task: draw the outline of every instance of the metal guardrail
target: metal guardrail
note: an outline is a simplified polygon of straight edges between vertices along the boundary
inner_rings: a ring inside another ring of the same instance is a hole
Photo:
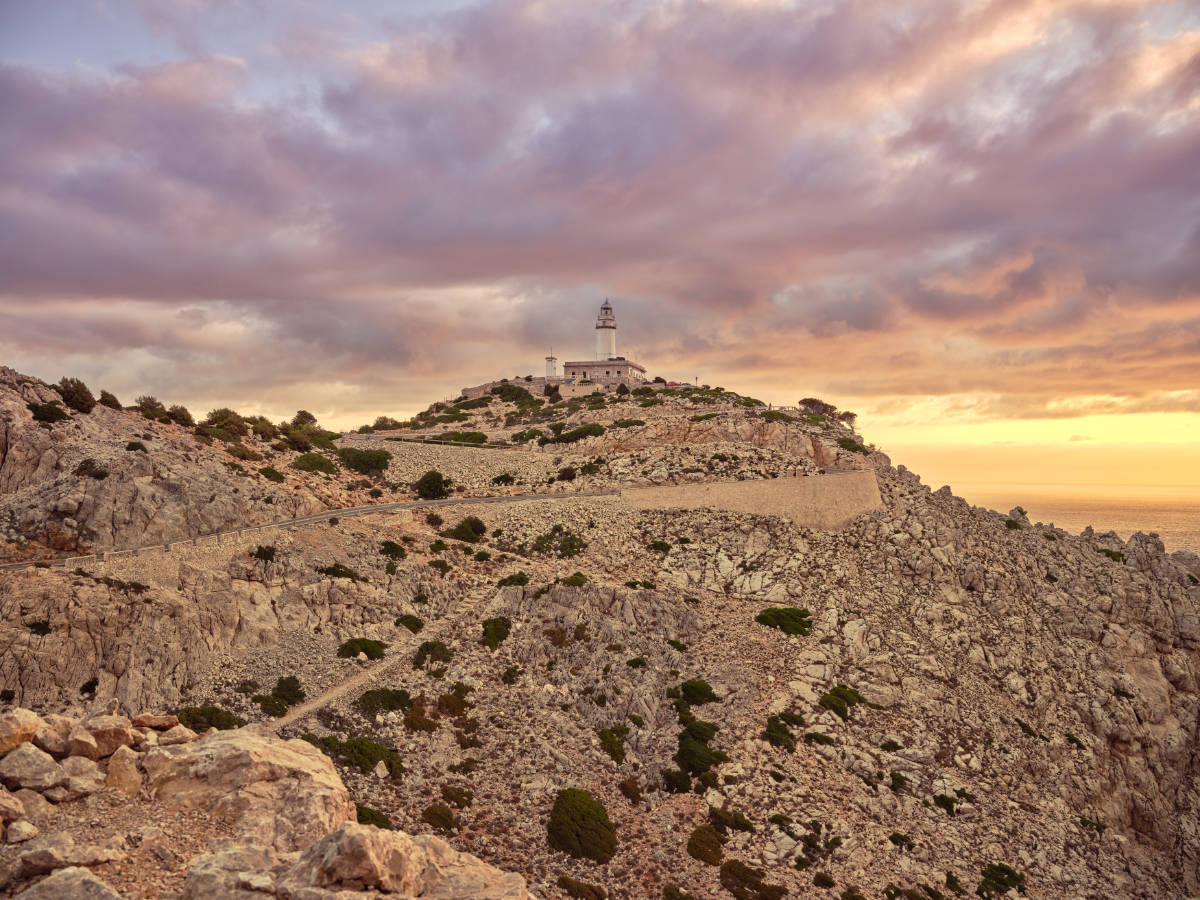
[[[404,501],[328,510],[304,516],[195,537],[166,543],[159,543],[124,549],[103,551],[82,556],[29,560],[0,565],[0,572],[22,570],[37,567],[68,568],[81,565],[84,561],[103,562],[115,558],[156,551],[167,552],[181,546],[200,546],[201,542],[214,542],[219,545],[225,537],[237,538],[271,529],[291,529],[298,526],[328,523],[331,518],[352,518],[407,509],[490,503],[520,502],[538,500],[564,500],[585,497],[620,495],[620,490],[597,490],[591,491],[518,494],[484,497],[456,497],[437,500]]]

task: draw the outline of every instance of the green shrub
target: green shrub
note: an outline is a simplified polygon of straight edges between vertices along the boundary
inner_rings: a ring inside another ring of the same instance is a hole
[[[424,626],[424,622],[416,616],[411,614],[404,614],[395,619],[394,624],[397,627],[404,627],[414,634],[420,633]]]
[[[707,681],[700,679],[684,681],[680,686],[680,691],[683,698],[689,705],[701,705],[714,702],[721,702]]]
[[[578,473],[575,467],[569,465],[560,469],[557,475],[557,480],[562,481],[572,481],[576,479]]]
[[[443,559],[434,559],[428,561],[427,565],[439,572],[442,576],[446,575],[451,567],[447,561]]]
[[[1098,552],[1106,556],[1114,562],[1123,563],[1125,559],[1125,556],[1123,552],[1102,548],[1098,548]]]
[[[497,587],[518,586],[526,586],[529,582],[528,576],[524,571],[519,571],[503,577],[497,583]]]
[[[413,656],[413,669],[425,668],[428,663],[450,663],[453,657],[452,651],[441,641],[424,641]]]
[[[839,683],[832,689],[821,696],[818,702],[820,706],[830,709],[841,719],[848,721],[850,717],[850,709],[854,706],[865,702],[865,698],[854,689]]]
[[[413,704],[408,690],[399,689],[379,688],[366,691],[355,701],[355,705],[367,718],[372,719],[380,712],[400,710],[408,710]]]
[[[140,441],[128,441],[124,450],[132,452],[136,451],[146,454],[148,451],[144,443]]]
[[[487,442],[487,437],[485,433],[476,431],[451,431],[440,436],[440,440],[457,443],[476,444],[483,444]]]
[[[982,871],[982,879],[975,892],[980,896],[986,898],[1001,897],[1014,889],[1021,894],[1025,894],[1025,880],[1024,875],[1019,873],[1011,867],[1002,863],[993,863],[984,867]]]
[[[86,414],[91,412],[97,403],[90,390],[82,380],[64,376],[57,385],[52,385],[62,398],[65,405],[74,411]]]
[[[664,553],[668,553],[671,549],[671,544],[665,541],[657,540],[652,542],[648,545],[648,549],[655,552]]]
[[[831,888],[835,886],[835,881],[831,876],[824,872],[818,872],[814,874],[813,882],[814,886],[826,889]]]
[[[279,678],[271,694],[273,698],[282,702],[289,706],[297,705],[305,699],[306,693],[296,676],[285,676]]]
[[[835,739],[823,733],[817,732],[809,732],[804,735],[804,739],[806,743],[824,745],[832,745],[836,743]]]
[[[169,407],[167,411],[167,415],[170,420],[176,424],[185,427],[194,427],[195,423],[194,419],[190,412],[186,407],[177,404]]]
[[[504,684],[509,685],[515,684],[521,673],[519,667],[508,667],[501,676],[501,680]]]
[[[506,617],[487,618],[482,624],[483,634],[482,643],[490,649],[495,650],[509,635],[511,631],[511,621]]]
[[[806,636],[811,632],[812,626],[809,610],[790,607],[764,609],[755,617],[755,621],[768,627],[779,629],[788,635],[797,635]]]
[[[907,787],[909,779],[901,773],[894,770],[890,772],[890,789],[895,793],[903,792]]]
[[[151,395],[144,395],[137,398],[135,402],[135,407],[142,416],[149,420],[163,422],[169,422],[170,420],[168,412],[161,402]]]
[[[587,545],[580,536],[560,525],[555,525],[550,531],[536,537],[531,547],[534,552],[556,555],[563,558],[569,558],[577,555],[585,550]]]
[[[1010,518],[1005,520],[1005,527],[1010,530],[1021,530],[1023,526],[1021,522],[1015,519]]]
[[[337,654],[338,658],[356,658],[360,653],[365,654],[369,660],[378,660],[383,658],[385,649],[389,646],[386,642],[362,637],[358,637],[347,640],[338,647]]]
[[[487,534],[487,528],[478,517],[470,516],[461,520],[450,532],[450,536],[458,540],[473,543],[477,542]]]
[[[515,478],[511,474],[505,473],[492,477],[492,484],[500,486],[508,486],[515,483]]]
[[[470,806],[473,801],[474,793],[469,789],[461,786],[453,785],[443,785],[441,789],[441,795],[444,800],[459,809],[464,809]]]
[[[371,825],[384,830],[395,830],[389,819],[382,813],[372,808],[356,803],[356,819],[359,824],[367,825]]]
[[[228,730],[241,727],[246,724],[246,720],[214,705],[203,705],[199,706],[184,707],[175,712],[181,724],[198,733],[207,732],[211,727],[220,730]]]
[[[265,714],[278,718],[286,715],[288,708],[287,704],[278,699],[268,695],[257,694],[251,697],[252,702],[257,703]]]
[[[478,562],[486,562],[491,560],[491,553],[485,550],[480,550],[473,555],[473,559]]]
[[[430,543],[429,548],[430,552],[435,553],[440,553],[444,552],[448,549],[448,545],[444,541],[439,538]]]
[[[907,833],[894,832],[889,835],[889,841],[899,848],[902,851],[910,851],[914,848],[914,843],[911,837]]]
[[[343,742],[331,735],[319,738],[309,733],[304,733],[301,738],[314,745],[327,755],[357,768],[364,773],[371,773],[379,762],[383,762],[391,777],[400,778],[404,771],[398,752],[366,738],[352,737]]]
[[[258,545],[254,551],[249,555],[253,558],[269,563],[274,561],[276,556],[276,548],[273,546]]]
[[[428,500],[441,499],[448,497],[451,481],[435,470],[429,470],[420,477],[412,486],[420,498]]]
[[[629,732],[628,726],[618,725],[610,728],[602,728],[597,731],[601,746],[605,753],[619,765],[623,763],[625,758],[625,751],[624,742]]]
[[[665,769],[661,771],[662,785],[664,791],[668,793],[687,793],[691,791],[692,783],[690,776],[680,769]]]
[[[557,881],[558,887],[565,891],[567,895],[576,900],[607,900],[606,892],[601,888],[570,877],[566,875],[560,875]]]
[[[368,582],[370,579],[360,575],[354,570],[341,563],[334,563],[325,567],[321,567],[316,570],[318,573],[331,578],[342,578],[357,582],[359,581]]]
[[[337,468],[333,462],[321,454],[312,452],[306,452],[297,457],[292,463],[293,467],[307,472],[327,474],[331,475],[337,473]]]
[[[552,849],[566,853],[574,858],[587,858],[601,864],[607,863],[615,854],[617,842],[615,830],[603,805],[585,791],[569,788],[559,791],[552,809],[547,827],[548,842]]]
[[[381,474],[386,471],[393,454],[385,450],[379,449],[371,449],[367,450],[348,447],[337,448],[337,456],[344,467],[359,474],[370,476]]]
[[[258,469],[259,474],[271,482],[280,483],[285,480],[285,476],[275,468],[268,466]]]
[[[689,837],[686,847],[686,852],[693,858],[712,866],[720,865],[723,855],[722,845],[725,839],[709,824],[703,824],[694,829]]]
[[[843,437],[838,439],[837,443],[839,447],[848,451],[863,454],[869,454],[870,450],[860,443],[849,437]]]
[[[883,751],[894,753],[904,748],[896,740],[887,740],[880,745],[880,749],[885,750]]]
[[[39,620],[27,624],[27,626],[30,632],[39,636],[45,636],[50,633],[51,628],[48,620]]]
[[[90,477],[96,480],[102,480],[108,477],[109,473],[108,471],[100,467],[96,460],[90,458],[86,458],[79,463],[73,471],[73,475],[81,477]]]
[[[762,872],[752,868],[739,860],[730,859],[722,863],[719,872],[719,883],[738,900],[779,900],[787,894],[787,889],[783,887],[764,883]]]
[[[734,830],[753,834],[755,828],[748,818],[740,811],[728,809],[727,807],[718,808],[709,806],[709,817],[711,825],[722,835],[726,835],[730,830]]]
[[[794,423],[795,419],[782,411],[776,410],[767,410],[760,413],[761,418],[766,421],[771,422]]]
[[[633,418],[631,419],[624,419],[613,423],[612,428],[629,428],[643,426],[647,423],[643,420]]]
[[[404,560],[407,556],[407,552],[405,548],[396,542],[389,540],[385,540],[380,543],[380,554],[393,560]]]
[[[263,459],[262,455],[254,451],[247,447],[239,441],[229,443],[225,447],[225,451],[235,458],[246,461],[259,461]]]
[[[588,578],[580,572],[576,572],[571,575],[561,579],[561,584],[570,587],[580,587],[587,583]]]
[[[631,659],[627,660],[627,666],[634,668],[646,668],[647,663],[644,657],[636,657]]]
[[[118,398],[113,394],[106,390],[102,390],[100,395],[99,404],[115,410],[121,411],[123,407]]]
[[[789,752],[793,752],[795,748],[795,737],[781,718],[777,715],[768,716],[767,725],[761,737],[773,746],[784,748]]]

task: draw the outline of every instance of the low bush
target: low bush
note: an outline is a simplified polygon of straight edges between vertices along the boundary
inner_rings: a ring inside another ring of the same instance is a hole
[[[369,579],[360,575],[354,570],[341,563],[334,563],[325,567],[321,567],[316,570],[318,573],[331,578],[341,578],[350,580],[354,582],[362,581],[367,583]]]
[[[380,475],[386,471],[392,456],[388,451],[380,449],[373,449],[367,450],[348,447],[343,447],[336,451],[338,458],[344,467],[359,474],[370,476]]]
[[[792,423],[796,421],[793,417],[779,410],[767,410],[760,414],[761,418],[768,422]]]
[[[148,453],[148,451],[144,443],[140,441],[129,441],[125,446],[125,451]]]
[[[441,789],[441,795],[443,800],[459,809],[464,809],[470,806],[473,801],[474,793],[469,789],[461,786],[453,785],[443,785]]]
[[[1104,548],[1098,548],[1099,552],[1115,562],[1122,563],[1125,561],[1125,556],[1123,552]]]
[[[404,627],[414,634],[420,633],[424,626],[424,622],[416,616],[411,614],[404,614],[395,619],[394,623],[396,627]]]
[[[502,673],[501,680],[505,685],[514,685],[521,673],[519,668],[514,666],[515,667],[509,667]]]
[[[478,517],[470,516],[461,520],[450,532],[450,536],[458,540],[473,543],[477,542],[487,534],[487,527]]]
[[[614,428],[628,428],[644,426],[647,423],[643,420],[632,418],[630,419],[625,419],[614,422],[612,426]]]
[[[753,834],[755,828],[748,818],[740,811],[728,809],[727,807],[718,808],[710,806],[709,811],[710,824],[722,835],[727,835],[729,831],[739,831]]]
[[[51,628],[48,620],[39,620],[27,624],[27,626],[30,632],[39,636],[45,636],[50,633]]]
[[[793,752],[796,744],[795,738],[785,722],[777,715],[768,716],[766,728],[761,737],[772,745]]]
[[[77,465],[73,471],[73,475],[81,477],[90,477],[96,480],[102,480],[108,477],[109,472],[101,467],[93,458],[86,458]]]
[[[254,551],[249,554],[252,558],[269,563],[274,561],[276,556],[276,546],[270,546],[258,545]]]
[[[647,666],[647,662],[644,657],[634,657],[636,658],[629,659],[626,664],[631,668],[644,668]]]
[[[292,466],[302,471],[332,475],[338,471],[336,465],[326,457],[318,453],[308,452],[300,455],[292,462]]]
[[[687,793],[691,791],[692,783],[690,776],[685,772],[679,769],[665,769],[661,771],[662,785],[664,791],[668,793]]]
[[[115,410],[121,411],[123,407],[118,398],[113,394],[106,390],[102,390],[99,399],[99,404]]]
[[[764,883],[764,874],[759,870],[754,869],[739,860],[730,859],[722,863],[719,872],[719,882],[737,900],[779,900],[787,894],[787,889],[781,886]]]
[[[648,549],[655,552],[664,553],[668,553],[671,549],[671,544],[665,541],[657,540],[652,542],[648,545]]]
[[[96,401],[92,393],[85,383],[80,379],[64,376],[57,385],[52,385],[62,398],[65,405],[74,411],[86,414],[91,412],[96,405]]]
[[[529,582],[528,576],[524,571],[519,571],[503,577],[497,583],[497,587],[518,586],[526,586]]]
[[[506,617],[497,617],[484,620],[482,624],[483,636],[482,643],[490,649],[495,650],[509,635],[511,631],[511,620]]]
[[[667,639],[666,643],[679,652],[687,652],[688,646],[679,641],[674,639]]]
[[[452,651],[441,641],[436,640],[423,642],[413,656],[413,669],[427,668],[429,663],[450,663],[453,657]]]
[[[588,578],[580,572],[576,572],[571,575],[561,579],[561,584],[570,587],[580,587],[587,583]]]
[[[405,548],[396,542],[389,540],[385,540],[380,543],[379,553],[382,555],[393,560],[404,560],[407,556],[407,552]]]
[[[1021,522],[1010,518],[1005,520],[1005,527],[1010,530],[1021,530],[1023,526]]]
[[[763,610],[755,617],[755,621],[763,625],[783,631],[786,635],[794,635],[807,636],[812,630],[811,614],[808,610],[790,607],[778,607]]]
[[[360,653],[366,655],[369,660],[378,660],[383,658],[385,649],[389,646],[386,642],[364,637],[357,637],[345,641],[338,647],[337,654],[338,658],[356,658]]]
[[[181,724],[198,733],[203,733],[212,728],[220,730],[228,730],[241,727],[246,724],[246,720],[222,708],[212,705],[183,707],[175,712]]]
[[[837,443],[839,447],[848,451],[863,454],[869,454],[870,450],[862,444],[850,437],[843,437],[838,439]]]
[[[559,470],[557,476],[557,480],[566,482],[575,480],[578,474],[576,468],[568,465]]]
[[[881,749],[887,752],[895,753],[903,748],[901,744],[894,740],[887,740],[880,745],[880,749]]]
[[[827,745],[832,745],[836,743],[835,739],[821,732],[809,732],[804,735],[805,742],[810,744]]]
[[[689,837],[686,847],[686,852],[693,858],[712,866],[719,866],[723,857],[722,843],[726,840],[709,824],[703,824],[694,829]]]
[[[548,844],[555,850],[566,853],[574,858],[586,858],[601,864],[607,863],[616,852],[617,841],[615,829],[611,822],[603,805],[585,791],[570,788],[559,791],[552,808],[547,827]]]
[[[832,689],[821,696],[818,702],[820,706],[830,709],[841,719],[848,721],[850,717],[850,710],[856,705],[866,702],[864,697],[854,689],[839,683]]]
[[[404,774],[404,768],[396,751],[367,738],[352,737],[340,742],[334,735],[318,737],[310,733],[304,733],[301,738],[315,746],[327,755],[357,768],[365,774],[373,771],[379,762],[383,762],[391,777],[398,778]]]
[[[289,706],[282,701],[269,695],[257,694],[251,697],[252,702],[257,703],[265,714],[278,718],[286,715]]]
[[[902,851],[911,851],[914,846],[914,841],[907,833],[894,832],[889,835],[889,841]]]
[[[194,419],[190,412],[186,407],[177,404],[169,407],[167,411],[167,415],[170,420],[176,424],[185,427],[194,427],[195,423]]]
[[[680,686],[680,691],[683,699],[690,705],[700,705],[720,701],[709,683],[701,678],[683,682]]]
[[[440,575],[445,576],[451,568],[450,564],[445,559],[434,559],[428,561],[427,565],[437,571]]]
[[[271,695],[275,699],[281,701],[290,707],[301,703],[306,697],[306,693],[296,676],[285,676],[279,678],[276,685],[273,689]]]
[[[379,688],[366,691],[355,701],[356,708],[368,718],[373,720],[377,713],[408,709],[414,704],[408,691],[401,689]]]
[[[370,825],[385,830],[395,830],[389,819],[382,813],[372,808],[356,803],[356,819],[359,824]]]
[[[492,477],[492,484],[500,486],[509,486],[515,483],[515,478],[511,474],[505,473]]]
[[[619,765],[623,763],[625,758],[625,749],[624,742],[629,733],[629,727],[621,724],[610,728],[602,728],[597,731],[601,746],[605,753]]]
[[[558,877],[557,886],[564,891],[567,895],[575,900],[607,900],[607,893],[601,888],[573,878],[564,874]]]
[[[449,495],[451,481],[436,470],[428,470],[412,486],[420,498],[427,500],[442,499]]]
[[[285,476],[275,468],[268,466],[259,469],[258,473],[270,482],[279,483],[285,481]]]
[[[473,559],[478,562],[486,562],[491,560],[491,552],[484,550],[479,550],[473,555]]]
[[[1019,873],[1007,864],[999,863],[993,863],[984,867],[982,871],[982,879],[976,890],[976,894],[984,899],[1003,896],[1014,889],[1021,894],[1025,894],[1025,879],[1023,874]]]

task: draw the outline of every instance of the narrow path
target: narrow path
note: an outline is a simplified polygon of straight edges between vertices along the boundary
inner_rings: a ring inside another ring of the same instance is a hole
[[[290,708],[284,716],[255,724],[256,729],[267,734],[277,733],[281,728],[297,721],[355,689],[375,680],[385,672],[396,667],[402,659],[396,658],[389,660],[384,660],[347,678],[317,697]]]

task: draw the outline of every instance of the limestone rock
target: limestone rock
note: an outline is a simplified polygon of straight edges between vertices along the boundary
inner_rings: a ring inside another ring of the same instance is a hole
[[[71,835],[65,832],[58,832],[35,839],[17,858],[17,874],[19,878],[26,878],[73,866],[90,866],[123,859],[125,854],[115,848],[96,845],[77,845]]]
[[[106,785],[130,797],[136,797],[140,791],[142,783],[142,776],[137,766],[138,757],[136,753],[123,745],[115,751],[109,760],[107,775],[105,781]]]
[[[196,742],[152,749],[144,759],[148,788],[154,798],[181,808],[203,808],[230,821],[240,833],[282,851],[301,849],[357,815],[349,794],[329,759],[313,746],[301,740],[287,741],[246,730],[215,732]]]
[[[0,760],[0,782],[12,789],[28,788],[39,791],[43,791],[65,782],[68,776],[61,766],[48,754],[37,748],[31,743],[23,743]]]
[[[15,708],[0,715],[0,754],[6,753],[21,744],[32,740],[42,722],[41,718],[37,714],[30,710],[22,708]]]
[[[157,735],[157,745],[162,746],[172,746],[191,742],[197,739],[197,733],[181,724],[176,724],[168,730]]]
[[[70,755],[70,736],[78,721],[70,717],[54,714],[49,714],[44,716],[33,738],[34,745],[59,759]]]
[[[71,756],[78,756],[93,760],[100,759],[99,745],[95,737],[84,727],[80,724],[76,724],[72,729],[69,736],[69,752]]]
[[[27,820],[21,819],[9,823],[5,833],[5,841],[10,844],[21,843],[32,839],[38,835],[39,829]]]
[[[0,822],[9,822],[23,818],[25,815],[25,809],[19,798],[6,790],[0,790]]]
[[[80,866],[72,866],[59,869],[41,881],[16,895],[23,900],[63,900],[68,897],[72,900],[121,900],[120,895],[115,892],[104,882],[95,876],[87,869]]]
[[[157,730],[165,731],[171,729],[180,724],[176,715],[160,715],[145,713],[137,715],[133,720],[133,726],[140,728],[151,728]]]
[[[91,735],[96,745],[96,752],[99,758],[110,756],[119,746],[130,746],[136,743],[130,720],[124,716],[114,715],[102,715],[89,718],[81,723],[81,727]]]

